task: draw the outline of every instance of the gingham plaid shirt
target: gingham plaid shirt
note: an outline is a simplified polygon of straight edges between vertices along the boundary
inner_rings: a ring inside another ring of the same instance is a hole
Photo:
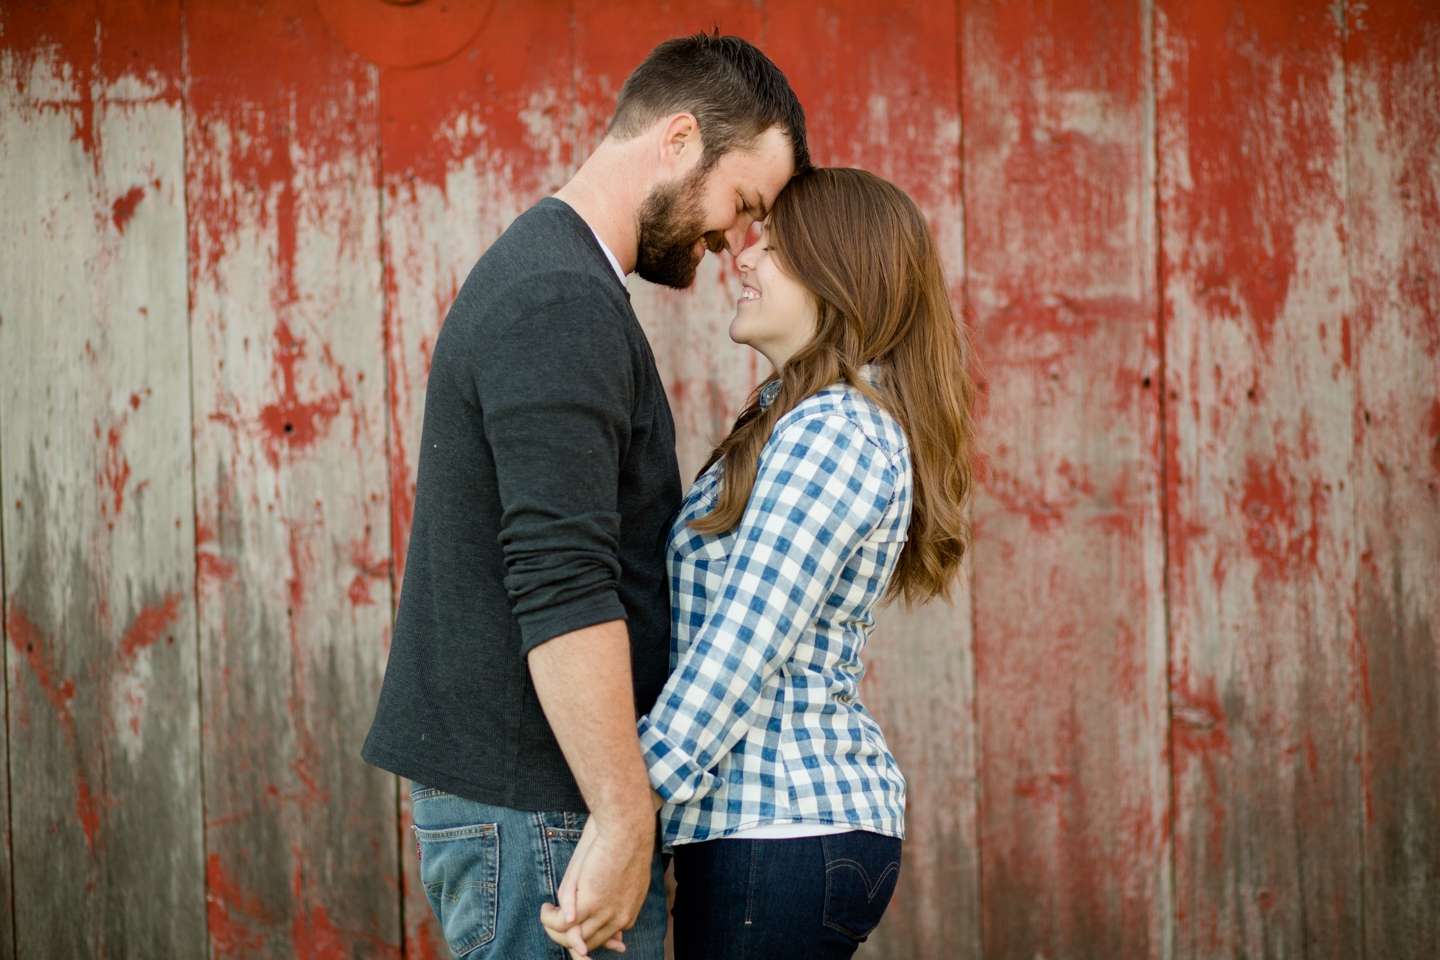
[[[793,823],[835,824],[903,838],[905,783],[877,723],[856,697],[864,669],[859,656],[874,622],[871,610],[885,591],[907,534],[913,486],[908,446],[897,422],[853,387],[837,384],[803,401],[779,421],[761,453],[754,489],[739,526],[720,536],[695,533],[685,524],[713,508],[719,487],[719,463],[695,481],[673,525],[667,551],[672,593],[672,674],[650,713],[638,725],[652,784],[665,801],[660,817],[666,846],[722,837],[755,825]]]

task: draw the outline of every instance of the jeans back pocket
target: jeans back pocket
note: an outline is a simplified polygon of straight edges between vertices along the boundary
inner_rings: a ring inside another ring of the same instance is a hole
[[[499,860],[498,828],[496,824],[477,824],[453,828],[429,830],[413,826],[420,850],[421,876],[430,904],[438,918],[450,949],[459,958],[494,939],[497,920]]]
[[[864,941],[879,923],[894,893],[898,881],[901,859],[901,840],[864,831],[821,836],[826,868],[824,925],[857,941]]]

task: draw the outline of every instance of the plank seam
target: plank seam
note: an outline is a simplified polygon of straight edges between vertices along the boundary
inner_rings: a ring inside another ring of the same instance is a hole
[[[1178,956],[1178,912],[1175,843],[1178,816],[1174,728],[1174,683],[1170,535],[1169,407],[1168,348],[1166,333],[1163,208],[1159,177],[1162,162],[1159,129],[1158,106],[1159,96],[1158,41],[1153,0],[1149,0],[1141,7],[1147,20],[1150,80],[1149,110],[1153,217],[1152,247],[1154,256],[1155,310],[1158,361],[1156,374],[1159,457],[1163,628],[1165,639],[1165,738],[1169,793],[1167,802],[1168,840],[1166,845],[1169,891],[1168,913],[1162,955],[1171,958]]]
[[[981,808],[984,801],[982,767],[983,738],[979,729],[979,707],[980,691],[976,651],[978,632],[973,536],[969,577],[971,647],[969,684],[971,692],[970,714],[974,829],[975,898],[974,909],[976,942],[970,956],[984,958],[985,901],[983,856],[984,852]],[[956,99],[958,125],[957,146],[957,191],[959,203],[961,260],[961,321],[971,326],[967,221],[968,206],[965,194],[965,139],[967,126],[964,105],[965,78],[964,35],[964,0],[955,0],[955,29]],[[973,492],[969,508],[973,517],[974,499]],[[972,350],[971,357],[972,368],[977,363]]]
[[[194,265],[191,261],[189,187],[190,160],[188,131],[190,126],[190,65],[185,1],[181,0],[179,11],[181,65],[182,179],[181,200],[186,231],[186,320],[188,393],[190,432],[192,515],[192,596],[194,604],[194,637],[196,662],[196,694],[199,713],[197,761],[199,800],[201,811],[201,853],[204,882],[206,956],[215,956],[208,905],[210,896],[205,736],[206,710],[203,661],[204,657],[200,597],[198,466],[196,450],[194,346],[193,342],[194,306]]]
[[[1353,281],[1354,273],[1351,214],[1350,123],[1351,111],[1349,77],[1349,0],[1342,0],[1334,5],[1340,37],[1342,127],[1343,211],[1342,217],[1345,250],[1344,321],[1348,328],[1354,317]],[[1357,718],[1358,798],[1356,823],[1359,834],[1360,865],[1359,890],[1359,957],[1363,960],[1368,956],[1368,935],[1366,926],[1368,914],[1367,882],[1368,872],[1365,785],[1369,761],[1368,753],[1367,716],[1363,699],[1356,690]],[[1355,421],[1359,412],[1358,362],[1351,370],[1353,381],[1351,443],[1349,468],[1352,491],[1357,489],[1357,450]],[[1352,623],[1352,670],[1363,641],[1360,624],[1361,594],[1360,578],[1356,569],[1352,581],[1355,617]],[[1360,497],[1352,496],[1351,523],[1352,537],[1351,556],[1360,548]],[[1353,682],[1360,683],[1357,671]],[[1349,334],[1354,343],[1353,328]]]
[[[386,414],[384,418],[385,454],[387,477],[386,495],[389,500],[387,512],[391,517],[392,541],[390,545],[388,569],[392,632],[398,605],[395,558],[397,546],[393,541],[393,532],[397,529],[393,516],[395,508],[394,493],[396,479],[393,452],[393,427],[391,358],[393,353],[390,285],[388,281],[389,259],[385,227],[386,221],[383,118],[381,83],[382,77],[378,67],[372,66],[376,91],[375,103],[376,139],[375,150],[378,232],[378,253],[380,268],[382,339],[384,350],[383,375],[383,394],[386,404]],[[401,777],[393,776],[395,821],[397,897],[399,908],[399,935],[401,960],[408,957],[408,935],[406,903],[405,846],[403,809],[403,783]]]
[[[5,562],[3,506],[4,498],[3,470],[0,470],[0,669],[4,669],[4,677],[0,679],[0,696],[4,696],[5,778],[6,817],[5,830],[5,854],[9,881],[5,907],[10,917],[10,957],[18,957],[18,935],[15,915],[13,838],[14,834],[12,785],[13,781],[10,716],[8,690],[10,672],[8,627],[6,614],[8,610],[8,582]],[[3,465],[3,448],[0,448],[0,465]]]

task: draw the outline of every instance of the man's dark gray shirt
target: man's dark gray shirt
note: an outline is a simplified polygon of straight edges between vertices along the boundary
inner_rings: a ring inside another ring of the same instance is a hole
[[[412,531],[396,623],[378,708],[362,754],[373,765],[469,799],[522,810],[585,811],[584,802],[539,703],[524,659],[531,649],[561,634],[610,620],[628,620],[636,712],[648,712],[666,680],[669,660],[670,607],[664,543],[681,495],[671,413],[650,348],[618,277],[588,226],[568,205],[551,197],[522,214],[477,262],[451,308],[435,345],[428,382]]]

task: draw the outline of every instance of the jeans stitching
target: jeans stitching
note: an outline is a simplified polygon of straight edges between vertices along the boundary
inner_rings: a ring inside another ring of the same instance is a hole
[[[891,871],[899,872],[899,862],[892,861],[881,874],[879,878],[872,884],[867,870],[857,861],[850,859],[841,859],[827,864],[827,888],[828,886],[828,874],[837,867],[854,867],[861,875],[867,891],[867,902],[872,902],[875,896]]]
[[[552,898],[557,896],[557,886],[554,874],[554,867],[549,843],[547,841],[547,829],[545,825],[543,813],[535,812],[534,818],[537,840],[541,849],[544,868],[544,876],[547,887],[547,893]]]
[[[758,866],[759,841],[749,841],[751,849],[751,858],[750,873],[747,891],[747,898],[745,924],[748,927],[752,925],[752,911]]]
[[[862,940],[868,937],[869,933],[861,935],[851,931],[839,923],[830,920],[832,886],[831,881],[832,867],[847,866],[853,867],[859,871],[867,891],[867,903],[873,904],[874,898],[892,870],[899,872],[900,864],[898,860],[890,862],[872,888],[869,882],[868,871],[857,861],[847,858],[831,860],[829,837],[821,836],[823,854],[826,864],[826,887],[823,921],[825,926],[855,940]],[[872,925],[870,933],[875,929]]]

